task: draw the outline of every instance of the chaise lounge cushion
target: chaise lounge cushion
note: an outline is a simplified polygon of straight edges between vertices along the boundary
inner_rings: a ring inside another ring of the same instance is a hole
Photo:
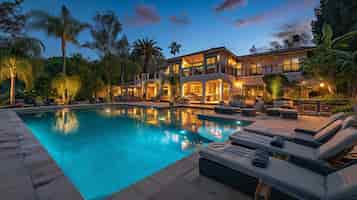
[[[357,121],[356,116],[351,116],[347,117],[343,122],[342,125],[342,129],[345,129],[350,127],[354,125]]]
[[[337,199],[343,200],[352,199],[356,199],[357,195],[357,165],[353,165],[333,173],[327,176],[326,180],[327,192],[327,198],[332,200]]]
[[[314,134],[313,138],[316,142],[323,143],[327,142],[330,139],[339,131],[342,126],[343,121],[341,120],[337,120],[330,125],[320,131],[315,135]]]
[[[326,143],[321,145],[318,150],[317,153],[318,158],[322,160],[326,160],[335,156],[347,149],[351,148],[352,147],[356,144],[357,140],[357,129],[353,128],[348,128],[340,131],[327,142]]]
[[[341,119],[343,119],[345,117],[345,113],[341,112],[339,113],[337,113],[331,116],[318,128],[312,129],[296,128],[295,131],[297,132],[301,132],[311,134],[315,134],[325,128],[331,124],[335,121]]]
[[[262,168],[256,167],[251,164],[251,159],[254,154],[254,151],[243,147],[229,144],[224,144],[224,147],[218,148],[211,148],[210,145],[199,152],[201,157],[240,172],[249,176],[254,177],[285,193],[300,199],[302,198],[309,199],[322,199],[325,192],[324,181],[324,177],[321,175],[308,170],[285,161],[270,158],[267,168]],[[236,180],[240,182],[245,180]]]
[[[236,144],[253,148],[258,149],[262,149],[269,152],[276,153],[280,155],[291,156],[305,160],[321,163],[319,164],[324,165],[326,164],[317,160],[316,149],[306,146],[297,144],[293,142],[288,141],[284,141],[284,147],[282,148],[276,147],[270,144],[274,139],[273,137],[269,137],[262,135],[245,131],[241,131],[231,135],[230,138],[232,142]]]

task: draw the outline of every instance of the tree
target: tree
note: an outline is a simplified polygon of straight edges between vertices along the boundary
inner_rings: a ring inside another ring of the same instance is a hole
[[[75,98],[81,87],[81,81],[79,77],[77,76],[67,76],[63,74],[60,74],[60,75],[54,78],[51,84],[53,90],[55,90],[58,96],[62,97],[63,102],[62,103],[66,104],[73,100]]]
[[[8,56],[2,56],[0,59],[0,81],[10,79],[10,104],[15,104],[15,83],[16,79],[20,79],[20,80],[24,81],[25,84],[27,89],[31,88],[33,79],[32,74],[32,67],[29,61],[24,58],[17,57],[10,55],[6,55]]]
[[[182,45],[176,42],[172,42],[169,47],[170,51],[170,53],[174,56],[179,53],[180,53],[180,49]]]
[[[266,86],[266,89],[270,95],[271,95],[274,100],[283,96],[283,88],[287,86],[289,86],[290,83],[286,76],[282,74],[268,74],[270,75],[265,75],[263,78],[263,80]]]
[[[112,11],[107,11],[96,14],[93,19],[94,23],[91,27],[90,31],[93,41],[87,42],[84,46],[91,49],[95,50],[98,54],[101,60],[100,62],[103,66],[104,70],[105,81],[109,87],[108,88],[108,93],[111,102],[113,96],[112,91],[112,87],[116,80],[120,80],[121,76],[116,74],[120,73],[120,68],[116,67],[120,62],[120,56],[127,57],[129,49],[127,40],[125,36],[119,40],[119,35],[122,30],[122,26],[116,14]]]
[[[7,1],[0,3],[0,33],[4,34],[3,37],[6,36],[14,36],[21,35],[23,31],[23,27],[25,26],[26,17],[25,16],[22,12],[21,6],[23,2],[23,0],[16,0],[12,1]]]
[[[78,45],[79,43],[77,39],[78,35],[84,30],[88,27],[88,25],[79,21],[73,17],[67,7],[63,5],[61,8],[61,12],[59,16],[54,16],[47,13],[43,11],[31,11],[29,14],[30,20],[29,27],[36,30],[40,30],[44,31],[47,35],[51,37],[60,38],[61,42],[61,49],[63,61],[62,66],[62,71],[66,76],[66,54],[67,42],[72,43]]]
[[[357,30],[357,2],[352,0],[320,0],[320,7],[315,10],[316,19],[312,23],[312,30],[314,38],[314,42],[319,45],[323,41],[322,36],[323,38],[323,28],[324,24],[329,24],[331,27],[334,34],[333,39],[334,39],[347,33],[352,31]],[[357,49],[356,45],[349,45],[349,48],[355,50]],[[350,40],[351,44],[356,44],[357,39]]]
[[[339,91],[343,91],[346,86],[346,83],[354,83],[355,76],[349,76],[346,74],[355,74],[354,61],[354,53],[344,50],[351,40],[353,40],[357,35],[357,31],[353,31],[345,34],[341,36],[334,38],[333,30],[330,25],[326,24],[323,27],[323,32],[320,44],[316,48],[313,52],[311,56],[306,59],[303,64],[304,71],[309,75],[310,75],[328,83],[328,88],[330,93],[334,94]]]
[[[151,39],[146,38],[144,39],[140,39],[135,41],[134,44],[133,55],[138,58],[141,58],[143,62],[142,72],[147,73],[149,72],[149,67],[150,63],[155,62],[158,58],[162,57],[162,50],[161,48],[157,46],[157,42]]]

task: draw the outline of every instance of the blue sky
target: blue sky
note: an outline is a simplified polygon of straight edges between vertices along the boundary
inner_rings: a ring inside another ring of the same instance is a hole
[[[254,45],[258,47],[267,46],[273,38],[272,34],[278,31],[283,24],[295,22],[308,24],[314,16],[313,10],[318,4],[318,0],[153,0],[149,1],[139,0],[25,0],[24,7],[26,11],[32,9],[38,9],[47,10],[49,13],[57,15],[60,11],[61,5],[66,5],[71,11],[73,16],[84,22],[91,22],[93,17],[98,11],[113,10],[119,17],[123,26],[123,32],[128,38],[131,43],[140,38],[148,37],[157,41],[159,46],[163,48],[165,57],[170,57],[168,46],[172,41],[176,41],[183,45],[180,54],[184,54],[209,48],[220,46],[225,46],[234,52],[239,55],[247,54],[250,47]],[[29,34],[43,40],[46,46],[45,56],[55,56],[60,55],[60,44],[59,40],[53,38],[49,38],[41,32],[30,32]],[[90,50],[81,48],[70,45],[68,50],[69,54],[79,52],[90,58],[96,58],[96,53]],[[79,40],[83,43],[91,39],[88,31],[81,33]]]

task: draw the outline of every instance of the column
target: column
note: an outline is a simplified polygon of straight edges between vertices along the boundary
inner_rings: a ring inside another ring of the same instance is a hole
[[[202,96],[201,103],[205,103],[206,99],[206,81],[202,81]]]
[[[223,81],[221,78],[219,81],[219,102],[222,102],[223,98],[223,88],[224,90],[223,85]]]

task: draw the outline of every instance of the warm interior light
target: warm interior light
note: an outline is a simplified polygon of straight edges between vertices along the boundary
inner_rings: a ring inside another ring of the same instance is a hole
[[[325,87],[325,83],[320,83],[320,87],[323,88]]]
[[[243,83],[240,81],[235,81],[234,84],[235,87],[241,89],[243,87]]]

